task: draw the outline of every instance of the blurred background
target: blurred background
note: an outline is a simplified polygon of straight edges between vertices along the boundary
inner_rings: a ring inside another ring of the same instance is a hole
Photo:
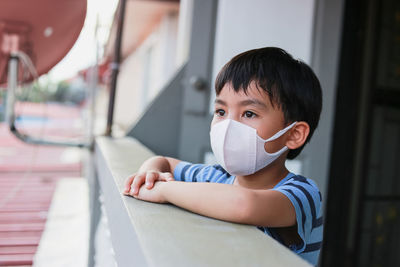
[[[398,167],[400,162],[400,3],[395,0],[348,1],[344,0],[217,0],[75,0],[61,6],[61,1],[26,1],[2,0],[0,7],[0,266],[116,266],[117,262],[104,212],[93,212],[93,199],[98,200],[95,173],[101,171],[93,162],[97,151],[92,149],[97,136],[126,137],[136,139],[155,153],[194,162],[215,163],[209,143],[209,132],[214,94],[213,82],[221,67],[234,55],[250,49],[267,46],[278,46],[311,66],[321,81],[324,100],[320,123],[310,143],[298,158],[287,162],[289,170],[316,180],[323,196],[325,228],[320,266],[400,266],[396,243],[400,236],[400,180]],[[13,58],[20,62],[13,75]]]

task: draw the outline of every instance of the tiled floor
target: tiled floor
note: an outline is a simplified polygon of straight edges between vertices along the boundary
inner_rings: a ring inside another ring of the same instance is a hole
[[[45,226],[48,211],[50,206],[57,181],[64,177],[81,177],[82,166],[79,156],[72,160],[70,155],[75,153],[71,148],[36,146],[24,144],[12,135],[4,123],[0,123],[0,266],[27,266],[31,265]],[[36,122],[28,124],[23,130],[33,134],[45,133],[49,135],[57,135],[61,138],[68,136],[78,136],[82,130],[74,126],[79,119],[79,112],[77,108],[54,105],[44,108],[39,104],[32,104],[24,108],[24,112],[31,112],[30,116],[42,116],[47,115],[55,123],[49,124],[44,128]],[[47,111],[45,115],[41,110]]]

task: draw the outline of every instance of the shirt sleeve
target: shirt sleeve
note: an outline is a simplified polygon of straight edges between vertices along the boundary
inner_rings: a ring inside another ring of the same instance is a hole
[[[181,162],[177,164],[174,170],[174,178],[176,181],[195,182],[203,182],[204,178],[204,173],[206,166],[207,165],[201,164],[193,164],[188,162],[182,161]]]
[[[306,252],[310,249],[314,249],[314,247],[309,247],[309,244],[318,244],[321,240],[312,240],[316,239],[316,235],[313,235],[312,232],[321,226],[322,218],[319,218],[321,203],[321,195],[316,185],[310,180],[300,176],[296,176],[283,184],[283,185],[273,189],[282,193],[287,197],[288,197],[295,209],[298,233],[302,240],[302,244],[294,249],[297,253]],[[316,245],[312,245],[316,248]]]
[[[206,182],[219,183],[223,183],[232,184],[234,177],[228,174],[223,168],[217,165],[193,164],[185,161],[181,161],[181,162],[177,164],[174,170],[174,178],[176,181],[195,182]]]

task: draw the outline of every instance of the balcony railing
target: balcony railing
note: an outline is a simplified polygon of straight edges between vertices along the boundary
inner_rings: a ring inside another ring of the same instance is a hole
[[[104,196],[104,203],[116,261],[119,266],[242,266],[310,266],[309,264],[270,237],[264,234],[253,226],[230,223],[198,215],[169,204],[157,204],[141,201],[121,194],[126,177],[136,171],[143,161],[154,154],[133,138],[114,139],[105,137],[101,137],[96,140],[95,164],[101,190]]]

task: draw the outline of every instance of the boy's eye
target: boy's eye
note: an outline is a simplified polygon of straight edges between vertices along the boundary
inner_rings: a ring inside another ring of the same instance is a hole
[[[256,116],[256,114],[254,112],[250,111],[245,111],[243,115],[245,118],[252,118]]]
[[[215,112],[216,115],[220,117],[223,117],[225,115],[225,111],[221,109],[217,109]]]

